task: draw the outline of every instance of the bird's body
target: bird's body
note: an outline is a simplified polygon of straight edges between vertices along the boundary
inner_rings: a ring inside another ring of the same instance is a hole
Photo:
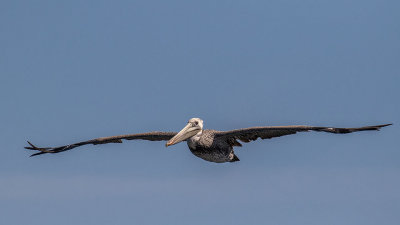
[[[203,130],[201,135],[192,137],[187,139],[187,143],[190,150],[194,155],[207,161],[219,163],[226,162],[230,162],[239,161],[239,159],[235,156],[233,148],[224,138],[219,138],[215,136],[218,131],[212,130]]]
[[[387,124],[354,128],[342,128],[298,125],[290,126],[253,127],[227,131],[203,130],[203,120],[196,118],[192,118],[180,132],[153,132],[114,136],[99,138],[58,147],[51,147],[39,148],[28,142],[30,146],[24,148],[39,151],[31,156],[49,153],[57,153],[69,150],[83,145],[92,144],[94,145],[112,143],[122,143],[122,140],[133,140],[138,139],[156,141],[168,140],[166,147],[173,145],[186,140],[190,150],[194,155],[207,161],[219,163],[240,161],[238,157],[235,155],[233,147],[243,145],[238,141],[245,142],[253,141],[259,138],[266,139],[308,131],[315,131],[342,134],[370,130],[378,130],[383,127],[391,125]]]

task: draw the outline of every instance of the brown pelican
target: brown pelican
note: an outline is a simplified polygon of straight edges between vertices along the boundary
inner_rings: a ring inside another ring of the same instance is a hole
[[[203,130],[203,120],[196,118],[192,118],[182,130],[178,132],[161,132],[157,131],[153,132],[104,137],[62,146],[58,147],[49,147],[39,148],[29,142],[30,147],[24,147],[27,149],[40,151],[31,155],[32,156],[48,153],[57,153],[69,150],[83,145],[92,144],[122,143],[122,139],[129,140],[133,140],[138,139],[154,141],[168,141],[166,147],[173,145],[186,140],[190,150],[194,155],[207,161],[219,163],[240,161],[234,152],[233,147],[243,145],[238,141],[247,142],[253,141],[259,138],[266,139],[287,135],[294,134],[298,132],[311,131],[325,132],[341,134],[370,130],[378,130],[383,127],[388,126],[393,124],[387,124],[354,128],[344,128],[326,127],[298,125],[292,126],[275,126],[253,127],[227,131]]]

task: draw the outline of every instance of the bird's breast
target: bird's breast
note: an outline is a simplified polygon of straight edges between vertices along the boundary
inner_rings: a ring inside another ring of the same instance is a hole
[[[218,141],[214,136],[212,132],[205,131],[201,136],[189,138],[187,141],[188,146],[190,150],[194,155],[207,161],[220,163],[227,162],[231,161],[233,155],[233,151],[232,147],[222,141]]]

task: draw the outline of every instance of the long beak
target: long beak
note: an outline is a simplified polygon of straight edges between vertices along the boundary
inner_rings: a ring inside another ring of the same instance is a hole
[[[166,147],[176,144],[189,138],[195,135],[200,131],[199,127],[193,127],[189,122],[180,132],[173,137],[166,143]]]

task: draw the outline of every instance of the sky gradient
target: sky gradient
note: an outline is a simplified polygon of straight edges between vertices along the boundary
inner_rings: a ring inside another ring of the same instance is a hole
[[[4,1],[0,2],[0,134],[1,138],[0,179],[0,224],[60,225],[115,224],[257,224],[396,225],[400,220],[400,139],[400,102],[400,5],[399,1],[356,0],[352,1],[304,0],[236,1]],[[81,147],[65,153],[29,158],[30,152],[23,149],[28,139],[39,146],[58,146],[103,136],[153,131],[179,131],[191,117],[202,117],[206,129],[228,130],[245,127],[269,125],[305,125],[351,127],[389,123],[395,124],[378,132],[365,132],[343,135],[310,132],[268,140],[251,142],[235,150],[241,162],[220,164],[206,162],[192,155],[184,143],[165,148],[165,142],[126,141],[122,144]]]

